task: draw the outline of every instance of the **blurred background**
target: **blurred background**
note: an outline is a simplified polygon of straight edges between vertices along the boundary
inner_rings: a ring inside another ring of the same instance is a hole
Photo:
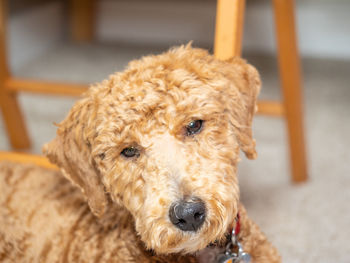
[[[253,162],[242,158],[239,169],[242,200],[251,216],[279,249],[286,263],[314,262],[327,263],[350,263],[350,257],[350,150],[350,0],[296,0],[296,20],[303,75],[304,117],[309,179],[305,184],[291,184],[286,127],[284,119],[258,115],[253,123],[259,158]],[[215,24],[216,0],[101,0],[96,2],[94,28],[95,32],[94,41],[80,42],[72,40],[71,35],[69,1],[49,0],[8,0],[7,39],[7,58],[12,75],[24,78],[87,84],[101,81],[113,72],[122,70],[130,60],[152,53],[159,53],[174,45],[185,44],[192,40],[194,46],[213,50]],[[243,57],[258,68],[262,78],[263,86],[260,99],[281,99],[273,11],[271,1],[259,0],[247,0],[244,27]],[[54,96],[20,93],[19,100],[32,143],[30,152],[40,154],[42,145],[54,138],[56,129],[53,123],[61,121],[78,97]],[[0,151],[12,151],[0,114]]]

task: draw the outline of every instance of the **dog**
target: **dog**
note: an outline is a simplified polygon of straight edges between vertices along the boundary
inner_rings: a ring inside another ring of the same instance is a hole
[[[147,56],[129,63],[125,71],[111,75],[107,80],[92,86],[72,108],[67,116],[58,126],[56,138],[43,147],[43,151],[50,161],[60,167],[60,172],[35,166],[3,162],[0,166],[1,209],[0,214],[0,262],[215,262],[280,263],[280,256],[255,223],[248,217],[244,206],[240,203],[237,167],[241,149],[250,160],[256,158],[255,144],[251,127],[261,83],[257,70],[239,57],[224,61],[217,60],[205,50],[193,48],[190,44],[171,49],[163,54]]]

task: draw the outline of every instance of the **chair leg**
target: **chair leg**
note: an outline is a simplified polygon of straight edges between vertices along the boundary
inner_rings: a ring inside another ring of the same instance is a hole
[[[307,173],[306,152],[304,139],[303,116],[302,90],[301,85],[301,72],[299,55],[297,46],[297,42],[295,30],[294,11],[294,5],[293,0],[273,0],[278,50],[279,67],[284,100],[284,105],[287,122],[287,127],[288,131],[292,174],[292,180],[295,182],[302,182],[307,180]]]
[[[0,0],[0,69],[0,108],[3,114],[3,118],[12,147],[19,149],[28,149],[30,146],[30,141],[27,132],[25,124],[17,100],[16,94],[8,92],[5,86],[5,82],[9,77],[9,71],[7,66],[6,55],[6,43],[5,39],[6,31],[6,13],[5,0]]]
[[[242,38],[243,34],[244,18],[245,0],[217,0],[216,23],[215,36],[214,51],[214,55],[219,59],[225,60],[230,58],[234,56],[241,56]]]
[[[31,145],[30,142],[25,124],[21,112],[20,108],[17,101],[16,94],[7,94],[0,90],[0,105],[8,135],[10,138],[10,142],[13,148],[22,150],[29,149]],[[3,89],[3,83],[0,83],[0,89]]]
[[[71,39],[76,42],[85,42],[92,41],[94,36],[94,25],[95,21],[94,17],[95,13],[94,14],[96,2],[95,0],[70,0],[70,17]]]

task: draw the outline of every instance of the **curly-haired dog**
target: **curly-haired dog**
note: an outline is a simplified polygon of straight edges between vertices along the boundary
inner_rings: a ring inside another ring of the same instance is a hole
[[[251,262],[260,263],[281,262],[277,252],[255,224],[248,218],[245,210],[239,201],[239,191],[236,173],[240,148],[250,160],[256,157],[255,143],[252,137],[251,125],[256,106],[256,97],[260,88],[258,72],[239,57],[225,62],[216,59],[203,50],[188,46],[173,49],[161,55],[144,57],[140,60],[132,61],[124,72],[114,74],[107,80],[94,86],[73,107],[65,120],[58,125],[57,137],[44,147],[44,152],[53,163],[60,167],[60,172],[33,166],[5,163],[0,166],[0,203],[0,261],[9,262],[217,262],[225,257],[233,257],[226,262],[249,262],[249,257],[245,253],[250,253]],[[243,257],[242,261],[236,257],[235,253]],[[236,234],[230,234],[232,229],[236,229]]]

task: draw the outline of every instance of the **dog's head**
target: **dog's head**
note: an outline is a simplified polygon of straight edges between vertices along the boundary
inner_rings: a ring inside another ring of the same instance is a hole
[[[251,130],[252,118],[256,108],[256,97],[260,88],[260,81],[257,71],[240,58],[235,58],[229,61],[219,61],[202,49],[194,49],[187,45],[157,56],[150,56],[131,62],[124,72],[114,74],[107,80],[91,88],[85,96],[74,105],[67,117],[58,127],[57,136],[52,142],[44,146],[44,151],[51,161],[59,166],[67,177],[82,189],[87,198],[92,212],[99,216],[106,211],[108,200],[112,200],[112,205],[123,205],[134,217],[136,231],[148,248],[153,249],[158,253],[194,252],[223,237],[237,215],[239,193],[236,171],[240,149],[251,159],[256,157],[255,146]]]

